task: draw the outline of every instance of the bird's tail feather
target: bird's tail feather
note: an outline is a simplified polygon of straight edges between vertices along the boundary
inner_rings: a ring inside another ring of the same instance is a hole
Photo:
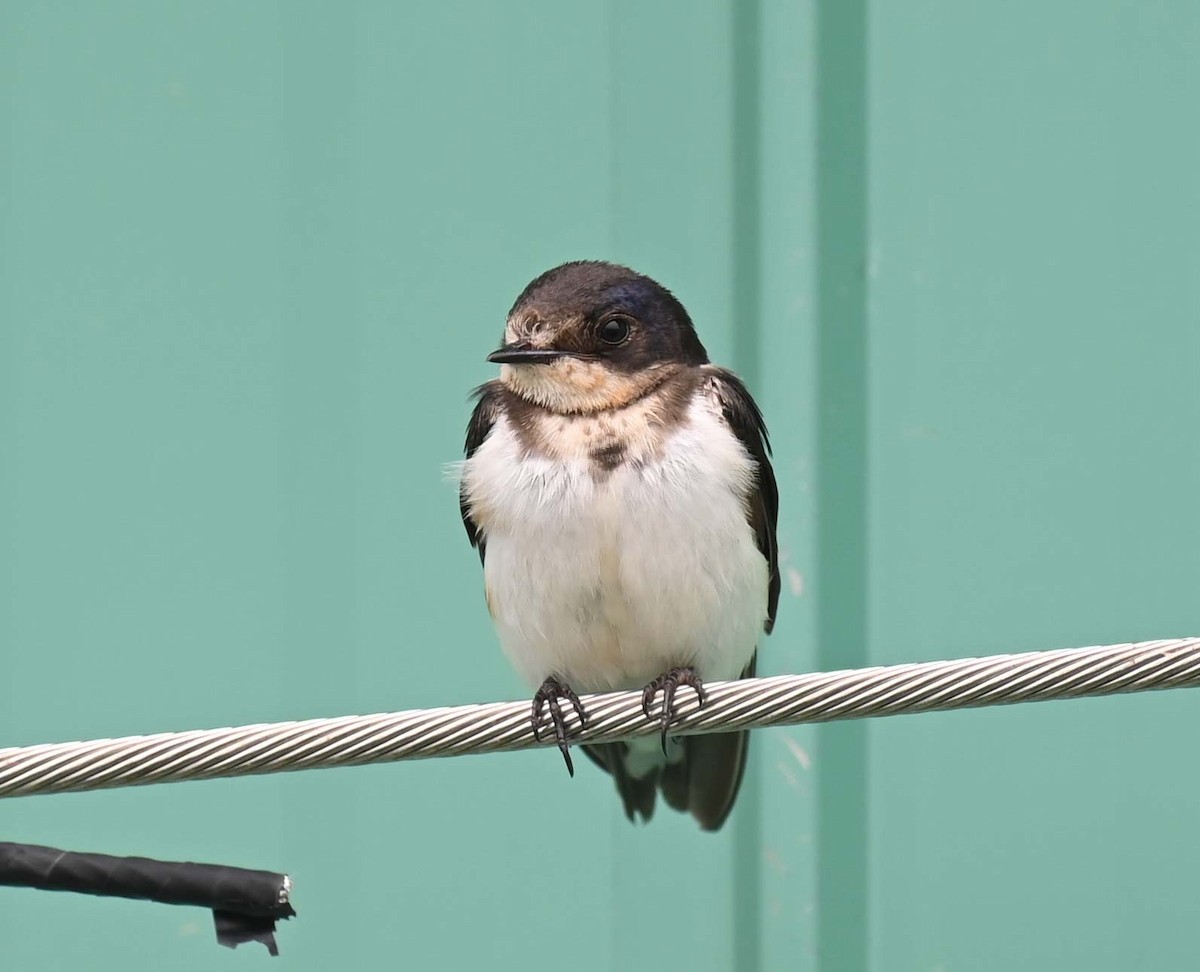
[[[583,746],[586,755],[612,775],[628,818],[635,823],[638,816],[644,821],[651,820],[659,788],[667,804],[679,812],[690,812],[704,830],[715,831],[722,826],[732,809],[744,777],[750,732],[742,731],[685,737],[677,741],[683,748],[682,759],[666,764],[645,776],[635,777],[629,772],[627,758],[629,747],[622,743]],[[741,677],[751,677],[755,674],[756,658],[752,658]]]

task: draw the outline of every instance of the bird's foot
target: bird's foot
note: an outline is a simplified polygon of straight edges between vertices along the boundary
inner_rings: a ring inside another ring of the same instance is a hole
[[[648,684],[643,691],[642,704],[643,711],[648,719],[652,719],[651,707],[657,694],[662,691],[663,695],[661,715],[661,739],[663,752],[666,756],[667,731],[677,716],[675,701],[676,690],[682,685],[690,686],[696,694],[700,707],[706,703],[706,695],[702,680],[694,668],[689,666],[675,668],[661,675]]]
[[[587,718],[579,697],[570,687],[552,675],[545,680],[535,694],[532,703],[532,720],[535,739],[540,740],[543,720],[542,713],[544,708],[548,708],[550,717],[558,747],[564,758],[569,774],[573,777],[573,763],[570,755],[565,718],[559,701],[563,699],[568,701],[579,718],[581,727],[586,726]]]

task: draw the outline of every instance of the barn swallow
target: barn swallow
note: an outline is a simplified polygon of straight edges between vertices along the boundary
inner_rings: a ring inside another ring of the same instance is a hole
[[[763,415],[744,385],[731,371],[712,365],[685,308],[665,287],[628,268],[600,261],[564,263],[534,279],[520,294],[507,317],[503,345],[486,359],[500,365],[500,377],[481,386],[467,430],[460,493],[462,521],[483,565],[486,601],[506,656],[532,689],[535,734],[549,721],[572,776],[564,705],[572,706],[583,726],[587,717],[577,693],[643,689],[643,711],[653,720],[657,698],[660,737],[582,747],[587,755],[613,777],[629,820],[650,820],[659,790],[670,807],[691,814],[706,831],[720,828],[733,806],[745,768],[748,732],[667,738],[677,714],[676,691],[687,685],[704,704],[704,682],[753,676],[759,633],[773,628],[780,590],[776,545],[778,494]]]

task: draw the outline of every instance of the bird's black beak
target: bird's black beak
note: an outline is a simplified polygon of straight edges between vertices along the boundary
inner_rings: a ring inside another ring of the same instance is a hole
[[[539,364],[552,362],[566,356],[565,352],[548,349],[534,349],[526,342],[515,342],[503,346],[489,355],[487,361],[492,363],[515,364]]]

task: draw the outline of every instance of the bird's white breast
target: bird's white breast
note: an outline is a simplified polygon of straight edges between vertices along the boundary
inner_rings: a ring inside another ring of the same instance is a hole
[[[751,658],[767,612],[768,567],[745,516],[745,497],[755,474],[754,463],[724,422],[715,403],[699,393],[678,423],[651,442],[633,414],[628,429],[610,425],[608,430],[631,444],[626,456],[614,469],[598,470],[575,420],[555,418],[555,456],[532,451],[502,413],[487,438],[463,468],[463,491],[486,540],[485,580],[488,605],[507,656],[531,687],[554,674],[580,692],[638,688],[671,667],[693,665],[705,680],[736,678]]]

